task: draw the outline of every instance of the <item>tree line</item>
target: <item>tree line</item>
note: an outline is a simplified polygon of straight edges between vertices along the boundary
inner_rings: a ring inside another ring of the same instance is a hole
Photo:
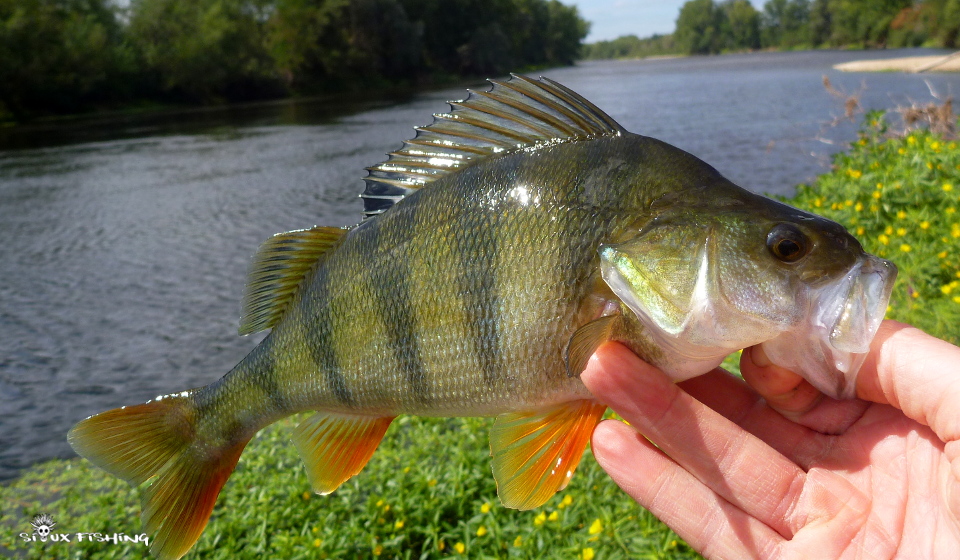
[[[134,0],[122,8],[112,0],[0,0],[0,121],[146,103],[206,103],[255,100],[295,95],[361,91],[385,87],[409,86],[463,76],[497,75],[513,69],[574,63],[590,25],[581,18],[576,8],[550,0]]]
[[[664,54],[712,54],[729,51],[775,48],[786,49],[851,47],[859,48],[912,47],[920,46],[954,48],[960,46],[960,0],[768,0],[759,11],[747,0],[689,0],[682,6],[672,34],[640,38],[630,35],[585,46],[586,58],[609,58],[640,57]]]

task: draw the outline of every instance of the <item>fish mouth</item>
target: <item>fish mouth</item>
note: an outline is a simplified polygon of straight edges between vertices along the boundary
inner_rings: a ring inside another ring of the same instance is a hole
[[[839,280],[817,289],[808,300],[807,320],[761,345],[771,362],[801,375],[815,387],[829,396],[839,399],[856,397],[856,377],[885,314],[897,273],[897,267],[890,261],[867,254]]]

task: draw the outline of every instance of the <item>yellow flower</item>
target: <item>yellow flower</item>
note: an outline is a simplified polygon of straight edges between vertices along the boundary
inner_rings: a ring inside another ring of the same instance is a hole
[[[477,537],[481,537],[487,534],[487,530],[485,526],[482,525],[477,529],[476,534]]]
[[[582,560],[593,560],[595,556],[594,549],[590,547],[585,547],[587,548],[582,549],[581,556]]]
[[[906,217],[906,213],[902,210],[897,212],[897,218],[899,219],[903,219]]]
[[[437,480],[435,479],[430,479],[427,484],[428,484],[429,487],[433,487],[437,485]]]
[[[889,239],[886,234],[881,234],[878,238],[879,242],[883,244],[883,245],[887,245],[889,243]]]
[[[849,206],[853,206],[854,202],[853,201],[848,199],[848,200],[845,201],[844,204],[849,207]]]
[[[916,140],[916,138],[912,135],[907,137],[907,142],[912,145],[915,144]]]
[[[569,493],[564,496],[564,497],[559,506],[561,508],[571,505],[573,500],[571,495]]]
[[[546,514],[542,512],[541,512],[534,518],[534,522],[535,526],[541,526],[546,520]]]
[[[397,522],[396,520],[394,527],[398,530],[403,528],[405,523],[405,521],[403,520],[398,520]]]
[[[387,504],[383,506],[383,511],[385,512],[390,511],[391,507],[389,504]]]
[[[556,521],[559,519],[559,515],[557,511],[553,511],[548,517],[549,522],[550,521]]]
[[[457,542],[454,546],[454,548],[458,553],[463,554],[465,550],[465,546],[463,542]]]
[[[598,518],[593,521],[593,522],[589,528],[589,534],[594,535],[602,532],[603,528],[601,520]]]
[[[940,147],[940,146],[939,142],[935,141],[931,143],[931,148],[936,151],[938,151]]]
[[[907,152],[906,151],[904,148],[899,148],[898,150],[898,154],[903,155]]]
[[[953,189],[953,185],[950,183],[944,183],[942,187],[942,190],[946,192],[951,192]]]
[[[955,213],[956,210],[955,207],[949,207],[946,209],[946,213],[951,214]]]
[[[304,491],[302,495],[302,499],[305,500],[305,501],[310,499],[311,497],[311,496],[310,492],[306,491]]]
[[[857,227],[856,230],[857,235],[863,235],[865,231],[865,229],[861,226],[862,227]]]
[[[887,235],[892,235],[894,230],[893,230],[892,226],[887,226],[884,233]]]
[[[879,182],[876,185],[876,189],[879,190],[881,190],[883,187],[883,183]]]
[[[947,251],[943,251],[939,253],[938,256],[941,259],[945,259],[947,256]]]
[[[862,176],[862,172],[858,170],[851,169],[847,169],[847,173],[850,177],[854,179],[858,179]]]
[[[412,468],[408,466],[403,469],[403,473],[409,473],[411,469]]]
[[[814,202],[814,206],[817,207],[821,207],[822,203],[822,199],[818,197],[819,198],[815,198]]]
[[[898,228],[897,231],[897,235],[902,236],[906,235],[907,231],[905,228]]]
[[[954,302],[960,304],[960,296],[955,296],[952,298]]]
[[[514,548],[515,547],[521,547],[523,543],[522,537],[521,536],[517,536],[513,543]]]
[[[446,546],[445,541],[441,539],[437,544],[437,546],[438,550],[442,551],[444,550]]]
[[[313,546],[318,548],[319,547],[322,545],[322,540],[318,538],[313,541]]]
[[[910,252],[912,248],[911,247],[909,244],[903,244],[900,246],[900,250],[903,252]]]
[[[928,221],[923,221],[919,224],[920,226],[920,228],[924,230],[928,229],[930,224],[929,223]]]
[[[911,297],[915,299],[919,298],[920,295],[918,291],[912,291],[911,293]]]
[[[946,295],[950,293],[951,293],[952,289],[953,289],[951,285],[947,284],[941,286],[941,292]]]
[[[375,507],[380,507],[384,504],[384,500],[382,499],[380,499],[375,505],[377,506]]]
[[[926,165],[928,169],[933,169],[933,165],[932,162],[928,162],[930,161],[926,162]]]
[[[383,546],[378,544],[376,546],[373,551],[373,555],[375,556],[379,556],[382,554],[383,550]]]
[[[877,199],[881,198],[882,195],[880,191],[874,191],[872,195],[873,197],[873,198]]]
[[[855,211],[858,212],[862,211],[863,210],[863,206],[862,203],[858,202],[857,202],[854,207]]]
[[[489,502],[487,502],[482,505],[480,509],[481,513],[487,513],[491,510],[491,506]]]

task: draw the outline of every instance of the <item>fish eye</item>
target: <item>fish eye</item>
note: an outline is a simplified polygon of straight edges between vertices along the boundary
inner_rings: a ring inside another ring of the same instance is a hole
[[[809,242],[806,236],[795,226],[791,224],[777,224],[770,232],[767,237],[767,247],[775,257],[784,262],[790,263],[795,262],[807,254],[809,247]]]

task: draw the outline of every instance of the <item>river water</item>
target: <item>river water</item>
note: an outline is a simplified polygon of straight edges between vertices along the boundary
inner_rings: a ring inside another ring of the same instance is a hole
[[[348,225],[358,220],[363,171],[412,135],[411,127],[430,123],[430,113],[446,110],[445,100],[464,96],[460,88],[409,97],[336,106],[302,101],[111,119],[88,119],[0,132],[0,480],[11,477],[28,464],[47,458],[73,456],[64,436],[71,425],[89,414],[213,382],[240,360],[260,339],[235,335],[247,263],[260,242],[273,233],[316,225]],[[960,90],[960,75],[844,74],[830,69],[835,62],[912,54],[918,51],[858,52],[818,51],[644,61],[602,61],[543,72],[587,97],[629,130],[664,140],[695,154],[750,190],[783,194],[825,170],[829,154],[854,137],[853,123],[829,124],[844,113],[842,100],[828,94],[820,81],[826,74],[837,89],[860,96],[863,107],[880,108],[932,100],[930,89],[944,96]]]

